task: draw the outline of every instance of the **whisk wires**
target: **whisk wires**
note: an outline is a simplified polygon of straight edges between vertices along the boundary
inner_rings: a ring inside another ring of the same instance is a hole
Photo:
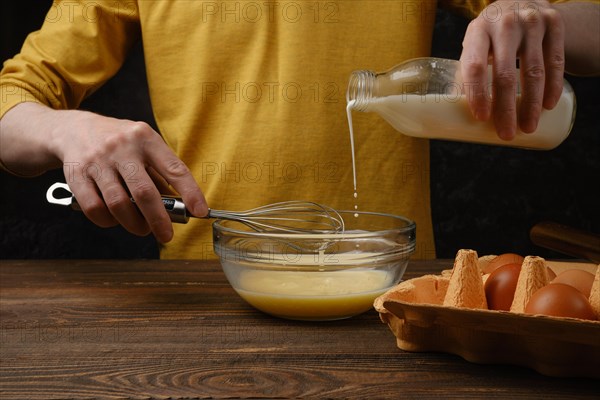
[[[207,217],[237,221],[244,224],[257,232],[284,233],[301,233],[320,234],[339,233],[344,231],[344,222],[342,217],[335,209],[315,202],[299,201],[286,201],[237,212],[238,211],[209,210]]]

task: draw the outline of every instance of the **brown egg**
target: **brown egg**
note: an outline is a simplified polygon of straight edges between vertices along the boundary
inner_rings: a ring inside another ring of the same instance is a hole
[[[566,284],[572,286],[578,290],[587,298],[589,298],[594,279],[594,275],[591,273],[583,270],[575,269],[569,269],[571,270],[566,270],[557,275],[551,282],[552,284],[557,283],[561,283]]]
[[[486,280],[484,287],[488,309],[493,310],[500,310],[509,311],[513,300],[521,268],[521,264],[517,263],[513,263],[503,265],[493,271]]]
[[[524,257],[517,254],[511,253],[506,253],[497,256],[489,262],[482,273],[490,273],[502,266],[508,264],[522,264]]]
[[[567,317],[594,320],[596,319],[592,308],[587,298],[574,287],[560,283],[556,283],[547,285],[535,292],[529,301],[525,309],[525,314],[540,314],[558,317]]]

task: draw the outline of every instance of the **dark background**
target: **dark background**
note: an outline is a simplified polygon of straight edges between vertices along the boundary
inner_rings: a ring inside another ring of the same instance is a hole
[[[566,77],[574,88],[578,100],[577,118],[571,135],[560,147],[552,151],[544,152],[436,141],[431,141],[431,178],[432,208],[437,254],[439,258],[452,258],[459,248],[474,248],[481,254],[496,254],[507,252],[564,258],[564,256],[535,246],[529,240],[528,231],[538,221],[549,220],[594,232],[600,232],[600,135],[597,131],[600,124],[599,108],[600,78]],[[159,253],[152,237],[141,238],[130,235],[119,227],[107,229],[97,228],[80,213],[46,203],[45,191],[55,181],[65,181],[61,171],[54,171],[37,178],[21,180],[0,171],[0,258],[157,258]],[[145,121],[154,125],[147,92],[141,46],[138,44],[119,73],[83,104],[82,108],[116,117]],[[0,18],[1,40],[0,58],[4,61],[18,52],[26,34],[40,27],[51,0],[4,1]],[[460,54],[462,38],[468,21],[443,10],[438,10],[432,55],[457,59]]]

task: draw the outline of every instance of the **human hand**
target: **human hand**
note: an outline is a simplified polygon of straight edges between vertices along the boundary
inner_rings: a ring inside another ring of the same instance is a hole
[[[173,230],[170,219],[165,209],[157,186],[172,186],[181,196],[189,211],[195,216],[204,216],[207,212],[207,206],[203,195],[185,164],[171,151],[160,136],[147,123],[116,119],[82,111],[51,111],[57,124],[52,124],[49,149],[62,163],[67,182],[82,210],[89,219],[101,227],[108,227],[120,224],[131,233],[144,236],[152,232],[160,243],[172,240]],[[135,206],[130,200],[131,196],[135,201]]]
[[[515,135],[518,127],[522,132],[530,133],[535,131],[543,108],[550,109],[555,107],[562,93],[564,66],[564,23],[559,13],[545,0],[526,1],[498,0],[486,7],[479,16],[469,24],[463,42],[463,49],[460,60],[463,82],[468,83],[469,87],[466,93],[470,108],[475,118],[479,120],[488,120],[493,114],[493,120],[498,136],[505,140],[511,140]],[[516,100],[517,80],[516,58],[520,61],[521,97],[518,105]],[[488,90],[488,59],[493,67],[493,81],[491,96]]]

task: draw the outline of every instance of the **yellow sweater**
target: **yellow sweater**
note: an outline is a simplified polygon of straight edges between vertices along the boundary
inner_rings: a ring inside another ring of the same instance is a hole
[[[302,199],[319,202],[341,209],[353,209],[354,204],[350,145],[345,110],[345,91],[350,73],[356,69],[385,70],[404,60],[429,55],[437,1],[284,1],[131,1],[55,2],[41,29],[28,37],[20,54],[5,62],[1,77],[1,117],[9,108],[23,101],[38,101],[56,108],[73,108],[118,70],[134,40],[142,38],[151,100],[160,133],[180,158],[189,166],[212,208],[238,210],[283,200]],[[417,222],[417,258],[435,258],[430,207],[428,141],[400,135],[377,115],[354,115],[357,162],[359,209],[404,215]],[[213,258],[210,221],[192,220],[188,225],[175,225],[175,239],[161,249],[161,258]],[[454,5],[473,15],[486,5],[486,1],[453,1]]]

